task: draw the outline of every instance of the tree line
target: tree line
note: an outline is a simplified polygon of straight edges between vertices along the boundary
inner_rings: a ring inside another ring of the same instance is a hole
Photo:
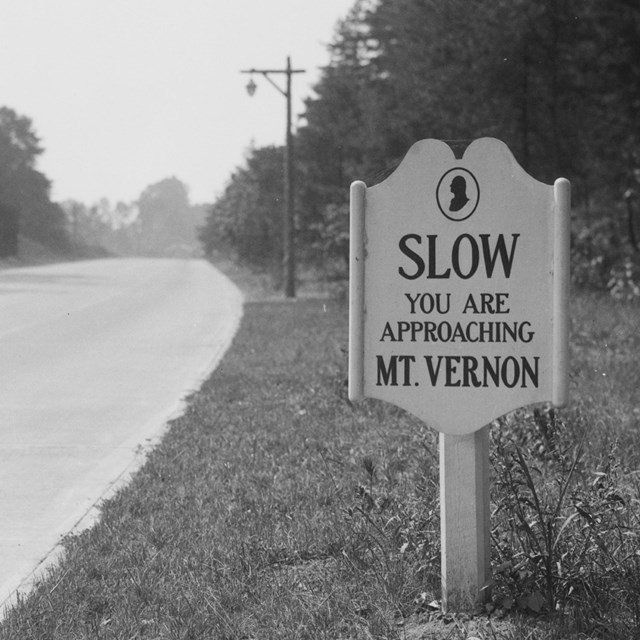
[[[50,181],[35,168],[37,158],[43,150],[33,128],[31,120],[18,114],[8,107],[0,107],[0,259],[18,255],[18,239],[21,234],[38,242],[54,251],[63,252],[69,250],[69,239],[67,231],[66,217],[61,207],[50,199]]]
[[[0,259],[18,256],[20,252],[20,237],[35,241],[57,256],[74,258],[114,255],[190,256],[198,253],[196,229],[204,220],[203,206],[190,204],[187,186],[175,177],[166,178],[145,188],[136,201],[111,203],[105,198],[92,205],[71,200],[60,203],[53,202],[50,197],[51,183],[45,175],[36,169],[37,160],[43,150],[31,120],[8,107],[0,107]]]
[[[90,206],[74,200],[63,201],[62,206],[67,215],[74,246],[89,249],[93,255],[191,257],[200,254],[197,238],[197,229],[204,221],[204,206],[191,204],[187,186],[173,175],[146,187],[135,201],[129,202],[120,201],[113,203],[104,197]]]
[[[636,241],[640,156],[640,5],[634,0],[606,3],[596,0],[412,0],[357,0],[348,15],[339,23],[329,49],[329,61],[305,106],[295,138],[297,199],[297,238],[301,257],[345,266],[348,186],[356,178],[373,185],[392,171],[415,140],[434,137],[460,145],[483,136],[497,137],[507,143],[524,169],[542,182],[551,182],[558,176],[568,177],[573,185],[574,219],[574,278],[578,283],[598,286],[629,295],[640,280]],[[262,267],[277,263],[280,247],[281,149],[249,149],[245,165],[232,175],[223,194],[211,207],[200,237],[207,252],[218,244],[230,244],[244,260]]]

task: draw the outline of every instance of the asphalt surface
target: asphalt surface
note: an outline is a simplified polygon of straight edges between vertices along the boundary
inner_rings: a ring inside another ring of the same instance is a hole
[[[97,518],[99,502],[127,481],[143,461],[145,452],[160,438],[169,419],[179,414],[185,397],[213,370],[234,336],[242,313],[242,296],[233,284],[204,260],[115,259],[80,262],[0,271],[0,614],[59,557],[61,537],[90,525]]]

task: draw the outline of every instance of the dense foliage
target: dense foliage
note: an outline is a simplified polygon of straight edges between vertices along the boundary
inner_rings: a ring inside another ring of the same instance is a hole
[[[239,168],[232,177],[223,193],[210,209],[206,225],[201,231],[201,238],[206,252],[210,253],[227,245],[233,247],[241,260],[263,267],[270,266],[275,256],[281,249],[281,218],[283,191],[283,151],[275,146],[250,150],[245,167]]]
[[[374,185],[396,166],[413,142],[426,137],[462,142],[487,135],[505,140],[524,169],[546,183],[562,175],[572,180],[576,215],[574,240],[577,281],[629,294],[638,280],[638,246],[630,232],[638,222],[638,169],[640,165],[640,65],[640,5],[631,0],[608,4],[594,0],[481,0],[471,3],[461,0],[358,0],[349,14],[340,24],[330,47],[330,60],[315,88],[316,96],[307,101],[304,122],[296,137],[299,244],[322,249],[321,257],[343,257],[348,186],[356,178]],[[242,221],[252,220],[246,234],[281,212],[265,211],[264,202],[272,203],[273,183],[263,197],[256,197],[253,174],[264,161],[259,148],[251,154],[247,166],[233,176],[222,199],[242,234],[227,239],[238,248],[245,241]],[[201,235],[207,249],[222,238],[213,212]],[[268,245],[260,254],[260,260],[276,246]],[[250,261],[254,254],[240,255]]]
[[[0,258],[13,256],[18,253],[18,237],[20,233],[52,249],[62,251],[68,248],[69,239],[67,235],[65,215],[61,208],[49,199],[50,183],[46,177],[35,168],[36,160],[42,149],[29,119],[6,107],[0,107]]]
[[[192,252],[195,239],[195,230],[196,214],[189,200],[188,189],[177,177],[169,177],[149,186],[143,191],[137,202],[140,245],[140,252],[145,255],[187,255]]]

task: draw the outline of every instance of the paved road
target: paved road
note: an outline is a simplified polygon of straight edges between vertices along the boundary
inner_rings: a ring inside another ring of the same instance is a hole
[[[78,526],[86,525],[96,513],[95,504],[127,478],[142,460],[139,445],[149,445],[160,436],[168,418],[180,411],[181,401],[211,371],[230,342],[241,316],[242,298],[236,287],[203,260],[117,259],[0,271],[0,607],[11,602],[17,588],[28,589],[30,575],[38,566],[40,570],[55,558],[59,538]]]

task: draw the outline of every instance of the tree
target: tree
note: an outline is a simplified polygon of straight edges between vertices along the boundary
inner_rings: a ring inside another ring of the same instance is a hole
[[[137,203],[139,215],[140,249],[143,254],[152,255],[172,255],[190,253],[195,249],[195,225],[194,212],[190,204],[187,187],[177,178],[171,176],[147,187],[142,193]]]
[[[73,200],[68,200],[60,204],[67,218],[75,254],[84,256],[133,255],[135,246],[133,228],[137,210],[135,205],[118,202],[114,207],[106,197],[89,206]]]
[[[18,242],[19,220],[18,212],[15,208],[8,204],[0,202],[0,259],[18,255]]]
[[[614,219],[623,208],[622,195],[638,188],[634,177],[640,170],[640,33],[640,5],[633,0],[610,3],[588,0],[356,0],[352,10],[339,25],[330,48],[330,60],[305,107],[304,123],[297,132],[298,238],[319,249],[321,258],[345,255],[349,183],[358,178],[371,185],[381,181],[396,167],[413,142],[423,138],[447,139],[459,154],[471,139],[489,135],[504,140],[528,173],[547,183],[562,175],[572,180],[574,204]],[[269,216],[258,212],[258,203],[264,191],[256,186],[255,166],[250,163],[236,173],[224,194],[211,211],[203,239],[206,245],[226,237],[245,258],[258,261],[265,259],[259,248],[271,243],[270,227],[259,229]],[[618,237],[600,245],[617,247],[625,240]],[[617,223],[596,228],[622,229]]]
[[[464,0],[380,0],[376,3],[358,2],[338,30],[331,48],[331,61],[316,87],[317,97],[307,102],[306,125],[298,134],[306,168],[316,185],[305,193],[304,208],[315,212],[327,205],[327,185],[344,189],[355,176],[374,183],[399,161],[412,143],[421,138],[470,139],[488,135],[502,138],[529,172],[546,182],[562,174],[572,177],[579,200],[601,187],[622,194],[621,183],[629,173],[631,159],[638,163],[640,86],[640,5],[630,0],[612,4],[591,0],[481,0],[471,3]]]
[[[66,218],[61,208],[50,200],[50,182],[44,175],[35,169],[36,160],[42,149],[29,119],[6,107],[0,107],[0,206],[3,221],[0,225],[0,231],[3,235],[2,245],[6,248],[17,248],[18,230],[33,239],[55,250],[63,251],[69,248],[69,240],[66,228]]]
[[[204,225],[198,233],[206,254],[211,255],[215,250],[227,247],[233,249],[241,260],[248,264],[264,267],[274,266],[281,254],[282,242],[283,147],[270,146],[249,151],[244,165],[232,175],[222,194],[210,208]]]
[[[360,0],[338,29],[330,49],[331,58],[316,87],[316,97],[307,101],[306,124],[299,131],[298,149],[304,177],[300,205],[315,233],[307,236],[314,243],[343,253],[349,182],[361,178],[370,185],[382,180],[398,163],[413,142],[423,138],[444,138],[460,151],[469,139],[492,135],[506,142],[525,169],[539,180],[550,182],[561,174],[572,179],[574,204],[580,206],[579,236],[591,244],[575,254],[589,256],[594,246],[611,254],[588,259],[590,264],[610,265],[597,279],[606,283],[616,280],[612,268],[625,273],[640,273],[638,252],[629,257],[621,219],[623,194],[636,193],[640,161],[640,25],[640,5],[632,0],[609,4],[594,0],[480,0],[470,3],[465,0]],[[607,225],[585,215],[590,211],[609,219]],[[633,220],[635,202],[627,199],[628,217]]]

